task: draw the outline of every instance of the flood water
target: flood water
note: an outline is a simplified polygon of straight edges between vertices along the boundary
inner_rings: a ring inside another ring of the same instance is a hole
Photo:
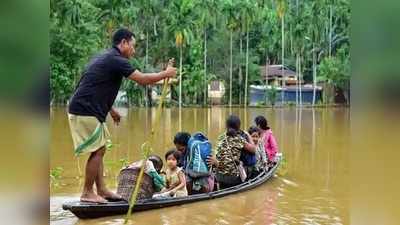
[[[288,224],[349,224],[349,164],[348,154],[350,125],[349,108],[324,108],[318,109],[306,108],[300,109],[292,108],[278,109],[252,108],[228,108],[214,107],[212,108],[183,108],[180,114],[177,108],[164,109],[155,145],[155,153],[162,155],[173,146],[172,139],[175,133],[180,130],[191,132],[200,131],[206,134],[214,145],[218,135],[224,131],[224,122],[229,114],[236,114],[242,119],[242,129],[248,129],[257,115],[264,115],[268,120],[278,142],[279,147],[287,161],[287,172],[283,175],[278,175],[259,187],[245,192],[218,199],[162,209],[133,213],[132,224]],[[86,157],[74,158],[73,147],[65,108],[52,108],[50,121],[51,127],[50,158],[50,169],[62,168],[61,178],[54,181],[50,188],[50,223],[62,225],[71,224],[80,225],[99,224],[123,224],[124,215],[88,220],[79,220],[70,213],[62,210],[61,206],[64,201],[78,200],[83,183],[82,173],[84,169]],[[105,174],[108,187],[115,189],[118,172],[124,162],[132,162],[140,158],[140,146],[146,139],[149,133],[152,121],[155,116],[155,109],[135,108],[130,109],[118,108],[123,117],[119,126],[115,126],[108,117],[108,124],[114,146],[105,156]]]

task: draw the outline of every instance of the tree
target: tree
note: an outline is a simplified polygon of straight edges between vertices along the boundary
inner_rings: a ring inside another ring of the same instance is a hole
[[[194,38],[191,29],[195,25],[194,20],[194,16],[193,9],[194,5],[192,1],[188,0],[175,0],[177,1],[172,1],[168,7],[175,13],[169,15],[168,19],[169,29],[170,32],[175,34],[175,40],[176,46],[179,50],[179,107],[182,108],[182,96],[183,70],[182,72],[183,66],[183,47],[189,44]]]
[[[212,28],[216,27],[216,23],[218,15],[217,12],[218,12],[218,8],[219,6],[217,1],[215,0],[203,0],[205,1],[200,1],[196,8],[199,13],[199,18],[200,26],[202,27],[204,40],[204,48],[203,46],[204,51],[203,56],[204,54],[204,76],[203,80],[204,84],[203,95],[203,105],[207,105],[208,80],[207,75],[207,41],[208,37],[207,35],[207,31],[211,26]]]
[[[226,25],[229,30],[230,34],[230,60],[229,81],[229,105],[231,108],[232,104],[232,91],[233,67],[233,33],[238,27],[238,23],[237,21],[241,18],[238,18],[236,12],[238,8],[237,6],[237,2],[235,1],[230,0],[226,0],[224,1],[223,10],[224,15],[225,13],[226,19]]]
[[[282,104],[284,104],[285,100],[284,101],[285,86],[284,71],[285,61],[284,63],[285,51],[285,45],[284,26],[284,22],[286,6],[285,0],[277,0],[277,14],[281,21],[281,34],[282,42],[281,40],[282,45],[281,48],[282,54],[281,52],[282,76],[283,81],[282,85],[282,89],[281,94]]]
[[[257,5],[254,2],[247,0],[244,3],[243,7],[245,23],[246,27],[246,65],[245,84],[245,90],[244,105],[247,106],[247,102],[248,98],[247,93],[248,95],[248,88],[249,68],[249,34],[250,26],[253,21],[258,13],[256,9],[257,9]]]
[[[348,59],[346,57],[338,56],[327,57],[323,59],[318,68],[319,74],[318,81],[326,83],[325,88],[328,89],[324,91],[324,99],[325,103],[332,103],[334,94],[335,88],[346,89],[348,85],[349,77],[349,72],[350,68]],[[343,51],[345,50],[340,50]]]
[[[66,0],[60,1],[50,0],[50,21],[51,97],[52,103],[66,103],[80,78],[82,71],[92,56],[102,50],[110,47],[112,33],[118,28],[123,26],[133,30],[136,36],[137,47],[135,57],[131,61],[138,69],[150,72],[162,69],[165,62],[171,57],[175,57],[179,64],[179,86],[173,87],[171,92],[174,105],[179,98],[179,107],[183,104],[207,104],[207,84],[212,79],[224,80],[227,88],[225,99],[230,106],[237,103],[247,105],[248,99],[248,87],[253,84],[264,84],[259,77],[258,65],[281,64],[292,69],[296,68],[300,79],[313,84],[315,94],[317,81],[324,80],[329,81],[328,74],[321,75],[321,71],[330,71],[329,67],[341,67],[349,62],[349,49],[348,45],[350,13],[349,0],[294,1],[280,0],[273,1],[251,0],[207,0],[203,1],[175,0],[168,1],[146,0],[133,1],[123,0]],[[146,92],[142,86],[124,81],[121,89],[126,91],[129,104],[141,106],[146,105],[150,92]],[[344,87],[348,86],[348,76],[343,76]],[[301,94],[301,86],[298,82],[298,100]],[[326,61],[329,56],[338,62]]]

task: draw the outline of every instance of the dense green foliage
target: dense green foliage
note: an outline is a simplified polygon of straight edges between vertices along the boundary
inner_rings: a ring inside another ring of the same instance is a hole
[[[136,34],[137,45],[136,56],[131,63],[144,72],[160,70],[165,62],[172,57],[176,58],[177,66],[182,62],[182,104],[205,104],[206,86],[211,79],[223,80],[226,88],[225,102],[229,103],[230,81],[232,82],[232,104],[244,104],[248,86],[252,84],[261,84],[259,65],[272,64],[282,64],[282,46],[284,46],[284,64],[296,71],[296,58],[301,60],[301,71],[306,82],[312,82],[313,55],[316,55],[317,79],[345,89],[349,80],[349,31],[350,9],[348,0],[281,0],[277,1],[245,0],[206,0],[202,1],[180,0],[161,1],[157,0],[51,0],[50,28],[51,48],[51,95],[52,103],[66,103],[78,82],[85,65],[93,55],[109,47],[112,32],[122,26],[129,28]],[[146,88],[125,80],[122,88],[127,92],[128,101],[132,105],[144,105],[148,104]],[[175,85],[172,95],[174,99],[178,100],[179,87]],[[284,27],[282,38],[282,23]]]

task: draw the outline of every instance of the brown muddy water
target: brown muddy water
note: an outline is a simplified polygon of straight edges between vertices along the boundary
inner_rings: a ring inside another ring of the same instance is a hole
[[[224,131],[224,122],[229,114],[236,114],[242,119],[242,129],[250,127],[258,114],[266,116],[287,162],[287,172],[284,176],[278,175],[264,184],[252,190],[219,199],[156,210],[134,213],[132,217],[132,224],[285,224],[349,224],[349,163],[348,155],[350,126],[349,108],[302,109],[290,108],[281,109],[249,108],[214,108],[185,108],[180,112],[175,108],[164,110],[155,146],[155,153],[163,156],[166,151],[173,146],[172,139],[175,133],[180,130],[191,132],[200,131],[205,133],[214,145],[218,135]],[[60,225],[74,224],[79,225],[106,225],[123,224],[124,215],[88,220],[80,220],[68,212],[62,210],[62,202],[78,199],[83,183],[82,173],[84,169],[86,157],[74,158],[67,116],[65,108],[51,108],[50,169],[60,168],[61,173],[59,178],[54,179],[50,187],[50,223]],[[124,162],[131,162],[140,159],[140,146],[148,136],[152,120],[155,116],[155,109],[135,108],[130,109],[118,108],[123,117],[119,126],[115,126],[108,117],[108,124],[114,146],[105,156],[105,174],[108,187],[115,189],[118,172]]]

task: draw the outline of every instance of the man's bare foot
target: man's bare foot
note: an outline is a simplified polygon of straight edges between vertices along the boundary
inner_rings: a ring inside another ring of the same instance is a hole
[[[80,201],[83,202],[101,203],[107,203],[107,200],[104,198],[100,196],[95,194],[96,193],[83,193],[80,198]]]
[[[103,190],[105,191],[99,191],[97,192],[99,196],[103,197],[105,199],[112,201],[116,201],[123,200],[122,196],[119,195],[108,190]]]

